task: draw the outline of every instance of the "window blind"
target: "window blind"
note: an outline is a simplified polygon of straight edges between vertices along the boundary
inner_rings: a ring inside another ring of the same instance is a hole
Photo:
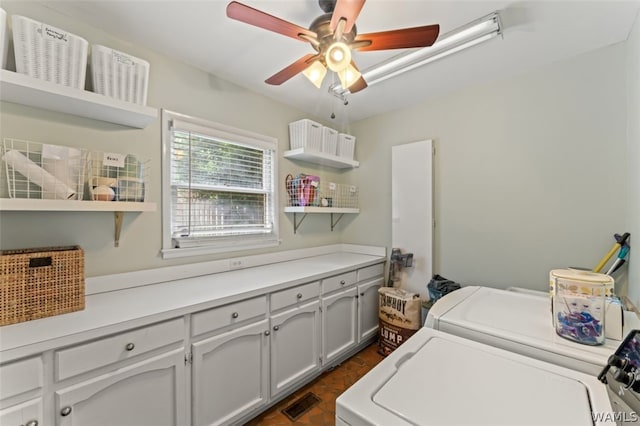
[[[172,124],[170,161],[171,211],[171,234],[176,247],[186,247],[234,237],[269,237],[274,231],[274,164],[275,150],[268,144],[253,138],[221,131],[174,120]]]

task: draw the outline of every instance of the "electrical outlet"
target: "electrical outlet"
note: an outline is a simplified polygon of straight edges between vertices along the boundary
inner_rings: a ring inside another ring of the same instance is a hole
[[[239,269],[244,267],[244,261],[241,259],[231,259],[229,262],[229,268],[232,269]]]

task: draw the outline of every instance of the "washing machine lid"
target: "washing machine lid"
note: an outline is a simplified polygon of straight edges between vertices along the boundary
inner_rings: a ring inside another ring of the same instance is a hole
[[[539,425],[543,424],[574,425],[593,425],[592,412],[612,412],[604,384],[585,374],[434,330],[423,328],[337,399],[336,415],[351,425],[403,425]]]
[[[434,313],[439,316],[437,323],[437,329],[487,343],[497,343],[497,339],[502,339],[520,344],[524,346],[539,349],[568,358],[577,359],[593,365],[598,369],[605,365],[609,355],[615,351],[619,342],[609,340],[602,346],[591,346],[572,342],[557,335],[553,327],[550,301],[549,297],[541,297],[537,295],[485,287],[476,287],[471,291],[461,295],[444,311]]]

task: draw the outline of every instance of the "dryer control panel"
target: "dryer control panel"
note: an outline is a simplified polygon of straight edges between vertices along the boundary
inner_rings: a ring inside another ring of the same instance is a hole
[[[632,330],[626,337],[614,353],[609,357],[608,362],[598,377],[600,381],[608,385],[609,394],[613,404],[626,411],[631,410],[636,413],[640,413],[640,330]]]

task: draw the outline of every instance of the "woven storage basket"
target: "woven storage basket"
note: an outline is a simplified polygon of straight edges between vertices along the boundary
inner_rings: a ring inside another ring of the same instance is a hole
[[[8,250],[0,251],[0,325],[7,325],[76,311],[84,309],[84,254],[82,249],[77,246],[14,250]]]

